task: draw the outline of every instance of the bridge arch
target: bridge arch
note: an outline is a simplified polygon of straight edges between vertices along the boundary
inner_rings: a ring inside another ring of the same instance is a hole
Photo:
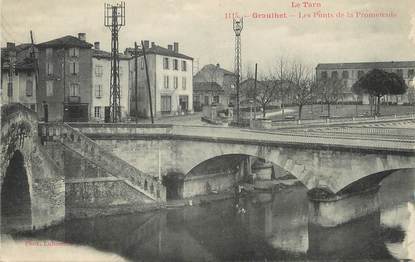
[[[1,228],[3,232],[6,232],[14,230],[26,230],[31,229],[32,223],[32,200],[31,179],[26,167],[24,155],[21,151],[17,150],[13,154],[10,160],[1,184]]]

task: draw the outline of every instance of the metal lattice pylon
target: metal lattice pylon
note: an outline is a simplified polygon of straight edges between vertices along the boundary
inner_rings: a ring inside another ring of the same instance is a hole
[[[112,122],[119,122],[121,119],[120,87],[119,70],[119,55],[118,51],[119,47],[118,34],[121,27],[125,25],[125,2],[120,2],[122,3],[114,5],[106,4],[104,6],[104,22],[105,26],[110,28],[111,32],[111,69],[110,92],[110,97],[111,119]]]
[[[236,98],[236,104],[237,108],[236,110],[237,120],[238,124],[240,120],[240,86],[242,69],[241,56],[241,32],[243,28],[243,19],[242,17],[239,19],[233,19],[233,29],[235,33],[235,57],[234,66],[235,66],[234,70],[236,77],[236,93],[237,91]]]

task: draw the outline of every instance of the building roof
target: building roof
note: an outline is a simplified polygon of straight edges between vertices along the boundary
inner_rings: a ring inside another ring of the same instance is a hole
[[[87,48],[91,48],[93,45],[74,36],[68,35],[63,37],[62,37],[52,40],[38,44],[37,43],[37,47],[41,48],[54,47],[72,47]]]
[[[224,74],[230,75],[234,75],[235,73],[222,68],[221,68],[219,64],[213,65],[215,64],[210,64],[203,66],[203,67],[200,71],[196,73],[195,78],[200,72],[205,71],[211,71],[220,72]]]
[[[111,59],[111,53],[106,51],[102,50],[93,49],[93,53],[92,56],[96,58],[98,58]],[[131,56],[120,53],[119,56],[120,59],[127,60],[131,59]]]
[[[153,46],[145,50],[146,52],[146,54],[154,54],[166,56],[175,57],[184,59],[193,60],[193,58],[189,56],[174,51],[167,48],[162,47],[157,45],[153,45]]]
[[[346,69],[369,69],[380,68],[378,69],[387,68],[411,68],[415,67],[415,61],[392,61],[388,62],[371,62],[349,63],[322,63],[317,65],[316,69],[319,70],[325,70]]]
[[[30,48],[32,44],[26,43],[18,45],[13,49],[16,51],[15,70],[34,70],[35,66],[35,63],[31,56],[32,49]],[[8,70],[9,66],[9,49],[6,47],[2,48],[1,49],[1,66],[2,70]]]
[[[193,91],[206,92],[224,92],[224,90],[220,85],[215,82],[194,82],[193,85]]]

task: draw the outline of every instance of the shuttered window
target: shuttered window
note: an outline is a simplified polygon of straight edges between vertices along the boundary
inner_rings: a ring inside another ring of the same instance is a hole
[[[46,96],[53,96],[53,81],[46,81]]]
[[[30,97],[33,96],[33,81],[29,79],[26,82],[26,96]]]
[[[71,62],[70,65],[70,73],[73,74],[78,74],[79,72],[79,63],[77,62]]]

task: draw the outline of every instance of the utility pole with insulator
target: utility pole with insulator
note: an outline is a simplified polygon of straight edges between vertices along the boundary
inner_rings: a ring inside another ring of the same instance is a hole
[[[120,89],[119,66],[119,55],[118,50],[119,46],[118,35],[120,28],[125,25],[125,3],[121,2],[120,4],[110,5],[112,4],[104,4],[104,25],[111,29],[111,69],[110,92],[110,99],[111,121],[114,122],[119,122],[121,119]]]
[[[236,98],[236,102],[237,110],[236,108],[237,120],[238,125],[240,121],[240,86],[242,69],[241,58],[241,32],[243,28],[243,19],[242,17],[238,19],[233,19],[233,29],[235,33],[235,60],[234,67],[235,65],[236,85],[236,93],[237,91]]]
[[[138,60],[138,49],[137,42],[135,42],[134,45],[134,60],[135,70],[134,74],[135,78],[134,80],[135,84],[135,113],[136,123],[138,123]]]

